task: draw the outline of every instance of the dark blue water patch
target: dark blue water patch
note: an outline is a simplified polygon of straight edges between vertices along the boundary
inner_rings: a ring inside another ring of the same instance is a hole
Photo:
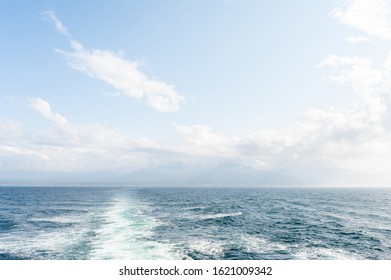
[[[17,225],[17,222],[13,220],[8,219],[0,217],[0,232],[5,232],[13,230]]]
[[[224,250],[223,257],[221,258],[228,260],[234,260],[249,259],[247,260],[257,259],[257,254],[252,252],[247,252],[243,251],[239,248],[230,248],[226,250]]]
[[[29,223],[27,224],[30,225],[38,229],[51,229],[66,228],[71,227],[77,224],[76,222],[59,222],[44,220],[33,221],[35,220],[27,222]]]
[[[29,258],[24,257],[20,256],[10,253],[0,253],[0,260],[28,260]]]
[[[58,251],[54,250],[42,249],[38,249],[34,251],[34,254],[38,256],[37,259],[59,259],[59,255],[60,257],[62,253]]]
[[[42,209],[37,211],[36,214],[38,216],[53,216],[58,215],[58,210],[54,208],[50,208],[48,209]]]
[[[189,257],[194,260],[211,260],[216,259],[212,257],[214,256],[207,255],[195,250],[196,251],[191,251],[187,253],[188,257]]]

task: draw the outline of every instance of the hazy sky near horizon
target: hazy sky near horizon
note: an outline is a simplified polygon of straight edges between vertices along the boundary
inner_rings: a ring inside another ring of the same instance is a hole
[[[391,185],[391,0],[309,1],[243,1],[227,0],[205,1],[66,1],[40,0],[36,1],[0,1],[0,172],[35,171],[39,172],[56,171],[88,172],[107,171],[129,172],[138,169],[180,164],[188,168],[211,168],[225,162],[233,162],[255,170],[305,173],[315,169],[347,171],[343,182]]]

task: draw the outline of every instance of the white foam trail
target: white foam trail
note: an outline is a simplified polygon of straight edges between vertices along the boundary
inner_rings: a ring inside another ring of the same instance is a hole
[[[100,228],[96,231],[96,237],[93,242],[92,246],[92,250],[89,257],[92,259],[135,259],[139,260],[154,259],[179,259],[183,258],[174,249],[171,245],[158,242],[150,239],[154,229],[161,224],[158,220],[146,214],[150,210],[148,206],[139,202],[131,198],[118,198],[113,201],[113,205],[101,216],[102,223]]]
[[[190,249],[194,250],[206,255],[211,255],[215,257],[216,258],[223,256],[224,252],[224,244],[221,242],[215,240],[209,239],[191,239],[193,240],[189,240],[189,244],[188,245]]]
[[[246,252],[260,253],[269,254],[273,254],[273,252],[278,251],[286,251],[288,255],[289,253],[289,247],[283,244],[275,242],[273,242],[264,238],[247,234],[243,234],[238,238],[239,244],[239,245],[243,247]]]
[[[179,216],[185,218],[190,219],[199,220],[218,219],[227,217],[231,217],[240,216],[244,213],[240,212],[234,212],[232,213],[225,213],[209,214],[205,215],[189,214],[184,214]]]
[[[305,249],[300,249],[293,255],[299,259],[306,260],[317,259],[328,260],[326,259],[335,260],[359,260],[364,258],[358,255],[341,249],[317,248],[303,248]]]

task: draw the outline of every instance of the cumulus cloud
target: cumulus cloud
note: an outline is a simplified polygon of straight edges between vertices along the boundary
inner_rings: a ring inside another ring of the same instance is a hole
[[[186,150],[216,158],[220,155],[225,155],[234,161],[259,170],[283,170],[289,173],[293,170],[305,170],[309,171],[318,168],[322,170],[350,170],[355,174],[367,174],[375,183],[377,175],[383,182],[388,180],[386,166],[391,165],[391,126],[387,126],[387,116],[390,112],[390,105],[389,100],[391,89],[391,58],[387,59],[384,67],[378,68],[374,67],[371,59],[367,57],[328,55],[316,66],[330,69],[329,80],[351,88],[355,95],[356,103],[344,108],[311,108],[304,113],[306,120],[295,123],[286,128],[277,130],[265,130],[261,129],[241,138],[230,138],[223,135],[214,133],[211,127],[198,125],[186,126],[175,126],[177,133],[183,137],[188,144]],[[355,179],[347,175],[353,184]],[[309,176],[302,172],[301,176]]]
[[[391,133],[386,124],[390,108],[386,101],[389,94],[388,84],[389,78],[388,61],[383,67],[375,68],[370,57],[357,57],[329,55],[317,66],[331,68],[330,80],[345,85],[350,85],[356,97],[356,103],[349,108],[341,108],[311,109],[306,112],[308,119],[306,123],[297,124],[296,127],[304,126],[293,145],[295,151],[300,151],[302,159],[301,163],[310,161],[317,164],[323,164],[343,169],[349,169],[362,174],[382,174],[386,176],[384,165],[390,165],[391,151]]]
[[[389,78],[388,61],[383,67],[375,68],[371,59],[367,57],[328,55],[316,67],[326,67],[331,70],[329,79],[342,85],[350,86],[356,98],[356,102],[349,107],[343,108],[314,108],[306,111],[307,121],[296,124],[286,131],[274,132],[278,135],[284,135],[285,142],[278,144],[281,152],[278,156],[280,163],[282,158],[292,166],[299,165],[306,169],[312,165],[319,166],[353,170],[361,174],[382,174],[386,176],[384,165],[390,165],[391,151],[391,133],[386,124],[390,108],[386,101],[389,94],[388,84]],[[266,143],[262,138],[248,139],[257,143]],[[272,139],[280,138],[274,135]]]
[[[384,102],[384,81],[385,69],[376,69],[372,67],[372,60],[368,58],[352,57],[342,57],[334,55],[328,55],[317,67],[332,67],[334,71],[338,71],[338,74],[329,76],[331,80],[344,84],[349,83],[362,102],[367,110],[368,118],[377,120],[385,113],[386,109]]]
[[[333,10],[332,15],[338,19],[343,23],[365,32],[369,35],[378,37],[382,39],[391,39],[391,19],[390,0],[351,0]]]

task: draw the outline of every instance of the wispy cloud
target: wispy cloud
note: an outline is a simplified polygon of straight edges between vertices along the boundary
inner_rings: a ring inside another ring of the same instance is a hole
[[[31,100],[30,98],[30,103],[33,108],[46,118],[60,125],[66,125],[68,122],[66,118],[59,114],[52,111],[50,104],[46,101],[40,98],[32,98]]]
[[[63,24],[57,17],[54,11],[49,10],[44,12],[43,15],[46,19],[51,21],[55,26],[56,30],[63,35],[67,36],[71,36],[70,35],[67,29]]]
[[[378,37],[382,39],[391,39],[391,17],[390,0],[351,0],[340,6],[333,10],[332,15],[338,19],[343,23],[365,32],[369,35]]]
[[[140,70],[140,64],[136,62],[130,61],[124,58],[121,53],[116,53],[110,50],[88,49],[84,48],[82,44],[74,39],[70,39],[70,44],[73,51],[56,50],[60,53],[66,56],[71,67],[91,77],[99,79],[107,83],[116,89],[123,95],[136,99],[145,99],[147,104],[151,107],[160,112],[173,112],[178,110],[184,99],[176,90],[174,86],[150,77],[149,77]],[[53,11],[47,11],[43,14],[54,23],[58,32],[62,33],[63,35],[70,36],[66,28],[56,16]]]
[[[145,98],[148,105],[161,112],[172,112],[178,110],[184,98],[178,94],[173,86],[157,80],[147,77],[140,69],[139,63],[126,60],[119,54],[111,51],[94,49],[90,50],[84,48],[79,42],[72,40],[71,43],[73,50],[72,52],[62,51],[58,51],[67,57],[71,67],[87,75],[104,81],[112,86],[124,95],[131,97],[135,99]]]
[[[370,39],[366,37],[360,36],[350,36],[345,38],[345,41],[352,44],[356,44],[368,42],[370,41]]]

